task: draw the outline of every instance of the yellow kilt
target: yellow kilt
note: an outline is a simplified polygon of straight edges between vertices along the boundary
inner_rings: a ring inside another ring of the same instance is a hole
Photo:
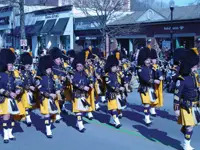
[[[22,103],[26,110],[27,109],[31,109],[37,107],[35,106],[31,106],[28,102],[27,96],[27,92],[25,89],[25,91],[21,98]],[[35,96],[33,93],[33,98]]]
[[[8,99],[6,97],[4,102],[0,104],[0,115],[4,115],[9,114],[8,111]]]
[[[26,109],[23,104],[22,99],[21,101],[17,101],[17,105],[20,113],[19,114],[14,116],[14,120],[21,121],[19,120],[23,121],[26,115]]]
[[[46,97],[42,102],[41,104],[40,102],[40,110],[41,114],[45,115],[49,115],[50,114],[48,104],[48,100]],[[60,113],[59,101],[57,100],[55,100],[55,103],[58,109],[59,113]]]
[[[194,118],[192,112],[192,108],[189,109],[190,113],[188,113],[185,109],[181,108],[180,111],[180,115],[178,119],[178,124],[180,124],[184,126],[195,126]]]
[[[5,115],[9,114],[8,109],[8,98],[5,98],[5,101],[1,104],[0,105],[0,115]],[[17,106],[20,112],[18,115],[26,115],[25,108],[23,106],[21,101],[15,101],[17,102]]]
[[[72,111],[75,113],[83,112],[84,111],[80,111],[78,108],[78,98],[74,98],[74,100],[72,102],[72,108],[73,106]],[[91,105],[90,102],[90,96],[85,100]],[[91,112],[93,110],[92,107],[89,107],[89,110],[85,112]]]
[[[98,81],[96,81],[94,85],[94,88],[95,100],[99,99],[98,98],[99,85]]]
[[[20,115],[21,116],[25,116],[26,115],[26,111],[24,106],[23,105],[22,101],[17,101],[17,105],[20,112],[19,116]]]
[[[89,111],[95,111],[95,92],[94,88],[89,92],[89,96],[87,100],[87,101],[91,106]]]
[[[112,99],[114,100],[108,100],[107,106],[108,108],[108,110],[117,110],[118,108],[118,104],[116,99]]]
[[[153,104],[150,100],[150,97],[148,92],[147,91],[144,95],[144,93],[140,93],[141,101],[142,99],[142,104],[148,104],[152,106],[154,105],[154,106],[158,104],[158,97],[157,99]]]
[[[154,107],[155,107],[159,108],[163,106],[163,101],[164,103],[163,98],[163,81],[161,81],[159,85],[155,85],[155,91],[157,98],[157,102],[153,104],[150,104]]]
[[[73,88],[71,84],[67,86],[64,91],[64,94],[66,101],[71,101],[73,99],[72,92],[72,88]]]

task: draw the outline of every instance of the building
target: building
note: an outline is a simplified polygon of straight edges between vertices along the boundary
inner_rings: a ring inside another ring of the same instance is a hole
[[[7,6],[5,7],[0,7],[0,13],[1,11],[0,16],[0,47],[8,47],[12,46],[12,30],[14,22],[13,23],[14,18],[14,14],[13,9],[12,7]]]
[[[34,55],[35,57],[41,49],[45,48],[49,49],[53,47],[58,47],[66,50],[73,49],[74,38],[73,21],[72,5],[66,5],[68,6],[56,7],[33,11],[25,14],[25,28],[26,36],[28,43],[28,45],[32,51]],[[20,47],[20,21],[19,17],[21,16],[16,16],[15,23],[16,21],[16,26],[14,30],[14,34],[16,43],[15,42],[15,47],[19,49]]]
[[[131,30],[126,33],[120,33],[114,37],[118,40],[118,45],[131,51],[135,50],[137,47],[146,46],[146,38],[154,38],[160,49],[164,49],[168,50],[171,49],[170,43],[171,39],[171,30],[173,35],[173,44],[175,48],[182,46],[188,48],[194,46],[194,41],[196,37],[200,36],[200,30],[197,29],[200,27],[200,7],[195,5],[191,6],[176,7],[174,8],[173,17],[173,22],[171,22],[171,14],[170,9],[162,9],[162,11],[158,12],[152,9],[149,9],[145,11],[136,11],[131,14],[125,16],[110,24],[110,27],[115,28],[119,26],[123,26],[126,28],[136,25],[140,27],[137,31]],[[172,25],[172,30],[171,29]]]
[[[71,1],[73,0],[25,0],[25,5],[32,5],[30,6],[35,5],[51,6],[58,6],[71,5]]]

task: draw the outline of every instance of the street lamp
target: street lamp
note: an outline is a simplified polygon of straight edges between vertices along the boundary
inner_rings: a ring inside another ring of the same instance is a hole
[[[172,54],[174,52],[174,48],[173,39],[173,16],[174,8],[174,4],[175,4],[173,0],[171,0],[170,3],[171,19],[171,27],[170,31],[171,43],[171,48]]]

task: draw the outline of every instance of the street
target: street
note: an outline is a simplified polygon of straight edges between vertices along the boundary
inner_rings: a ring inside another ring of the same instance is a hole
[[[14,132],[17,139],[16,141],[12,141],[8,144],[4,144],[1,136],[0,143],[1,150],[44,150],[68,150],[66,149],[75,150],[84,149],[107,150],[120,150],[124,149],[129,150],[168,150],[181,149],[181,143],[184,138],[180,131],[180,126],[176,123],[172,108],[173,96],[172,94],[165,93],[164,96],[165,103],[163,108],[157,111],[158,114],[156,118],[152,117],[153,123],[151,127],[145,127],[143,119],[144,119],[143,110],[140,99],[139,94],[135,91],[129,95],[128,100],[129,104],[123,114],[125,114],[121,120],[122,127],[120,129],[116,129],[108,124],[109,120],[109,116],[106,110],[106,105],[101,103],[101,111],[94,113],[95,119],[91,121],[86,118],[84,118],[86,130],[84,134],[77,131],[75,126],[76,120],[72,113],[67,114],[63,114],[64,120],[59,124],[54,123],[53,130],[53,139],[47,139],[44,133],[45,129],[41,117],[37,110],[32,114],[33,126],[28,128],[24,123],[17,124],[17,128]],[[199,131],[200,127],[195,127],[194,132],[192,139],[192,146],[196,148],[200,147],[199,138]]]

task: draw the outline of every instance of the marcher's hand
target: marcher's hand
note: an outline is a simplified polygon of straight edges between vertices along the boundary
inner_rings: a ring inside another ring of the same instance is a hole
[[[159,79],[160,81],[164,80],[163,76],[162,75]]]
[[[120,87],[120,91],[124,92],[123,91],[126,89],[124,87]]]
[[[11,92],[10,95],[11,98],[15,99],[17,95],[15,94],[17,93]]]
[[[97,79],[101,79],[100,75],[96,75]]]
[[[89,85],[91,89],[92,88],[95,86],[92,84]]]
[[[160,80],[154,80],[155,85],[156,84],[160,84]]]
[[[56,94],[61,94],[61,92],[62,91],[58,90],[57,89]]]
[[[85,86],[84,89],[85,91],[89,91],[90,88],[87,86]]]
[[[19,95],[21,92],[20,88],[19,90],[18,88],[15,93],[17,95]]]
[[[67,80],[65,79],[67,78],[62,76],[61,79],[63,81]]]
[[[34,86],[30,86],[30,90],[35,91],[35,87]]]
[[[51,97],[54,99],[56,99],[56,94],[51,93],[50,96]]]
[[[180,110],[175,110],[175,116],[178,118],[180,115]]]

